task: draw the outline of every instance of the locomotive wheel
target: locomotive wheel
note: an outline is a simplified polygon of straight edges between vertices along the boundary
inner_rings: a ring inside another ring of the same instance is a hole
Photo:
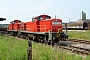
[[[26,40],[30,40],[27,36],[26,39]]]
[[[22,35],[21,33],[20,38],[23,38],[23,34]]]
[[[51,42],[48,42],[48,45],[51,45]]]
[[[54,42],[52,42],[52,46],[54,46]]]
[[[18,35],[16,36],[20,38],[20,34],[16,34]]]
[[[42,39],[40,39],[40,43],[44,43],[44,40]]]
[[[28,38],[26,35],[25,39],[27,40]]]
[[[47,42],[48,41],[44,40],[44,43],[47,44]]]
[[[42,43],[44,43],[44,40],[41,40]]]
[[[35,36],[33,36],[33,40],[35,40]]]
[[[23,40],[24,39],[24,35],[22,35]]]
[[[45,36],[43,41],[44,41],[45,44],[49,44],[48,43],[46,39],[46,36]]]
[[[38,39],[39,44],[41,41],[41,39]]]
[[[37,37],[35,36],[33,41],[37,42]]]

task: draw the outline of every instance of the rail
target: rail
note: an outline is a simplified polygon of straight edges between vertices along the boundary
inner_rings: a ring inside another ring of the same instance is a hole
[[[71,51],[72,53],[84,55],[90,55],[90,49],[81,48],[81,47],[69,46],[60,46],[60,48]]]
[[[72,52],[72,53],[84,55],[90,55],[90,49],[78,46],[79,47],[72,45],[74,46],[71,45],[67,46],[69,45],[65,46],[61,45],[55,45],[58,47],[62,49],[68,50]],[[89,40],[85,40],[73,39],[69,39],[71,38],[67,39],[67,41],[75,42],[80,43],[90,44],[90,41]]]
[[[71,38],[68,38],[67,41],[79,43],[90,44],[90,40],[84,40]]]

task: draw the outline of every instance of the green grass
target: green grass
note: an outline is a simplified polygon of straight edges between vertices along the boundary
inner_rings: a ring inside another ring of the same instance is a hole
[[[0,36],[0,60],[26,60],[27,58],[27,53],[26,55],[27,51],[26,53],[27,47],[27,41],[22,41],[18,39],[11,38],[5,37]]]
[[[75,57],[77,56],[74,54],[67,54],[67,52],[63,50],[59,49],[57,49],[54,47],[55,48],[52,47],[47,45],[47,46],[43,44],[38,44],[34,42],[33,43],[33,60],[82,60],[83,58],[79,56]],[[37,48],[37,46],[38,46],[38,47]]]
[[[68,32],[69,38],[76,38],[83,39],[90,40],[90,30],[85,30],[87,31],[83,30],[85,31],[70,31]]]
[[[0,35],[0,60],[27,60],[27,49],[28,43],[27,45],[27,40],[21,40],[8,37],[1,37]],[[33,42],[32,45],[32,60],[81,60],[84,58],[80,56],[76,56],[75,54],[71,54],[69,53],[68,55],[66,51],[59,49],[58,49],[54,47],[54,48],[50,46],[43,44]],[[88,56],[88,57],[83,60],[89,60],[90,58],[90,56]]]

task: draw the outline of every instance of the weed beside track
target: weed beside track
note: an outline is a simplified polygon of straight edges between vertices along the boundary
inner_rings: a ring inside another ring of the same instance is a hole
[[[19,39],[15,38],[15,39],[11,37],[8,37],[4,36],[6,37],[0,36],[0,60],[27,60],[27,40],[23,40],[23,41]],[[64,51],[60,49],[54,48],[54,47],[43,44],[38,43],[34,42],[32,44],[32,60],[81,60],[84,58],[80,56],[76,56],[75,54],[70,54],[72,53],[68,54],[67,53],[64,49]],[[85,59],[89,60],[90,58],[88,55],[87,58],[84,59],[87,60]]]

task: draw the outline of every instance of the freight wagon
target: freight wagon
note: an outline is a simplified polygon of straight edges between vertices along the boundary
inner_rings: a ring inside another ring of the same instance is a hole
[[[69,30],[89,30],[90,28],[90,20],[82,20],[84,21],[81,20],[77,22],[73,22],[65,23],[63,25],[63,30],[65,28],[65,24],[66,24],[66,28]]]
[[[8,24],[0,24],[0,31],[7,31],[7,28]]]

